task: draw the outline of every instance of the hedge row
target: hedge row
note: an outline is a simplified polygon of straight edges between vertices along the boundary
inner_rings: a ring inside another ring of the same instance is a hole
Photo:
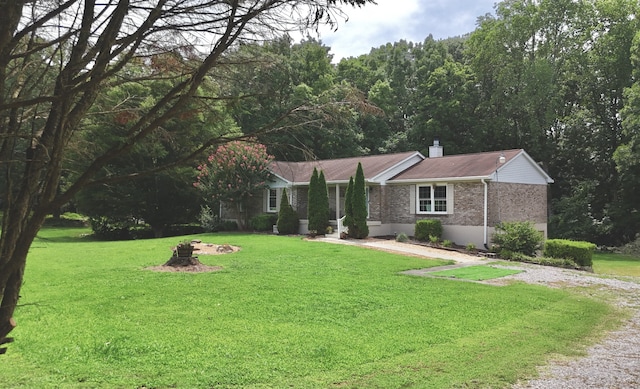
[[[592,256],[595,249],[596,245],[592,243],[583,241],[574,241],[562,239],[550,239],[546,241],[544,248],[544,256],[556,258],[566,258],[571,259],[576,262],[579,266],[586,267],[592,266]]]

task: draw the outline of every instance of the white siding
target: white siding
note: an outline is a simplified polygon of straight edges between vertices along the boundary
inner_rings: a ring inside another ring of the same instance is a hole
[[[290,184],[290,183],[284,180],[279,177],[274,177],[272,182],[270,182],[268,183],[270,188],[289,188]]]
[[[493,174],[492,180],[507,183],[533,184],[540,185],[548,185],[547,178],[541,168],[523,154],[520,155],[503,166],[499,168],[497,175]]]

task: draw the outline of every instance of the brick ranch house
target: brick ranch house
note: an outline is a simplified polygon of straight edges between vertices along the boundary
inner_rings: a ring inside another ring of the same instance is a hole
[[[307,233],[307,205],[309,181],[314,168],[323,171],[328,185],[331,225],[339,229],[339,219],[344,216],[344,197],[349,178],[355,175],[357,164],[361,162],[364,172],[369,215],[367,220],[371,236],[388,236],[403,232],[413,236],[416,221],[427,218],[440,219],[443,226],[443,238],[460,245],[472,243],[481,248],[490,244],[495,225],[500,221],[530,221],[547,237],[547,185],[554,182],[550,176],[522,149],[444,156],[442,148],[436,140],[429,150],[429,159],[418,152],[409,152],[381,155],[303,162],[290,162],[276,161],[272,163],[271,170],[275,178],[263,195],[261,204],[248,211],[252,214],[278,212],[283,188],[287,189],[290,203],[300,217],[300,233]]]

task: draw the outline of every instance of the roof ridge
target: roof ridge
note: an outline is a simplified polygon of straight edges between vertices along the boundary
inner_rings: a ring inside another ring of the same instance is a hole
[[[408,155],[419,153],[419,151],[407,151],[403,152],[399,152],[386,154],[379,154],[359,156],[349,157],[345,157],[325,159],[320,159],[309,161],[290,161],[276,160],[273,162],[280,162],[290,164],[310,164],[323,162],[330,161],[338,161],[352,159],[372,158],[377,157],[382,158],[395,156],[407,154]]]

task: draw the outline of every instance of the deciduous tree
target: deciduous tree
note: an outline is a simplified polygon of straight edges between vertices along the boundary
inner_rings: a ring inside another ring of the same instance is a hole
[[[257,0],[241,1],[215,0],[203,1],[181,0],[101,2],[71,0],[64,2],[2,1],[0,16],[0,167],[6,187],[2,192],[3,221],[0,242],[0,343],[13,328],[12,317],[18,301],[28,250],[46,216],[66,203],[85,186],[127,178],[118,176],[95,177],[109,162],[130,152],[141,141],[174,117],[184,114],[190,100],[208,97],[199,94],[199,88],[214,68],[222,65],[229,67],[224,54],[245,39],[255,40],[272,34],[311,27],[323,22],[334,22],[341,14],[337,6],[341,4],[362,6],[371,0]],[[134,60],[151,61],[157,53],[176,53],[175,62],[182,66],[178,75],[170,75],[176,83],[142,115],[136,117],[127,128],[125,136],[98,155],[61,191],[60,178],[68,165],[65,159],[68,149],[82,130],[82,121],[107,83],[134,83],[150,77],[165,77],[161,62],[154,73],[132,77],[122,73],[124,66]],[[172,162],[171,166],[190,161],[216,143],[224,142],[225,138],[215,137],[187,150],[181,160]],[[160,171],[168,166],[151,167],[147,172]],[[138,171],[127,176],[144,174]]]
[[[269,165],[274,158],[268,154],[265,146],[260,144],[247,141],[233,141],[220,146],[208,158],[206,162],[198,166],[199,173],[195,185],[202,190],[209,201],[215,203],[220,202],[234,210],[239,229],[244,230],[248,225],[248,212],[244,212],[256,201],[267,187],[271,177]]]

